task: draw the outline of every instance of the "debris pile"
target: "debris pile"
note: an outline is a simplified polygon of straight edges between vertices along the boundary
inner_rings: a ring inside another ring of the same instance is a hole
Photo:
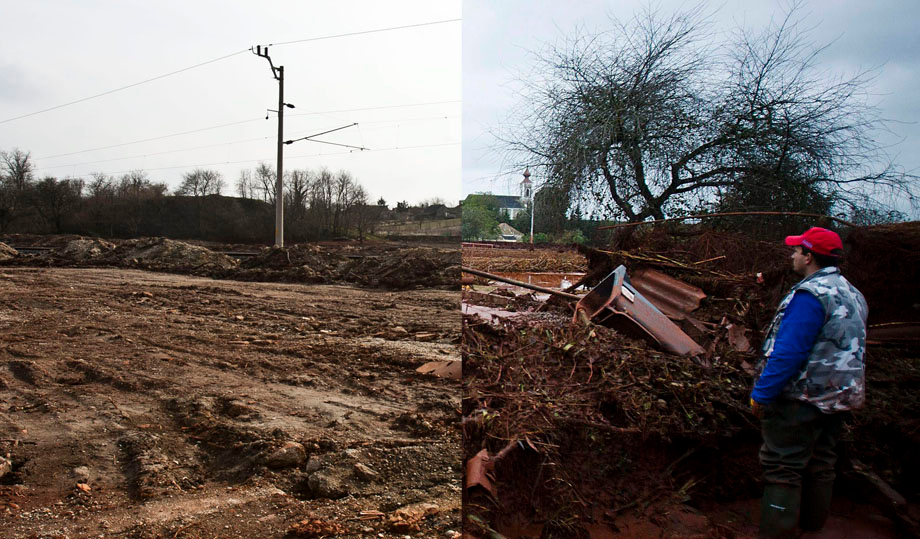
[[[460,279],[459,262],[459,250],[451,248],[417,247],[408,248],[392,245],[362,247],[349,245],[333,247],[310,244],[301,244],[288,248],[265,248],[257,256],[243,261],[238,272],[232,277],[247,280],[273,280],[320,283],[345,282],[369,287],[393,289],[438,288],[457,288]]]
[[[63,248],[58,251],[58,258],[62,261],[69,261],[75,264],[87,264],[98,260],[114,251],[116,246],[112,243],[107,241],[95,238],[85,239],[81,238],[69,242]]]
[[[512,298],[482,291],[464,290],[463,340],[465,501],[468,513],[464,523],[472,537],[487,537],[494,532],[512,536],[589,536],[591,526],[628,527],[623,522],[653,508],[688,504],[699,509],[716,503],[759,498],[761,471],[756,457],[761,440],[758,420],[748,411],[756,352],[778,301],[799,278],[791,269],[786,247],[741,236],[704,230],[676,238],[658,230],[633,236],[634,246],[605,250],[579,249],[589,263],[582,283],[591,290],[622,263],[634,277],[629,294],[640,291],[704,350],[699,361],[669,353],[614,328],[578,323],[574,300],[564,297],[539,302],[530,293]],[[910,389],[920,378],[918,349],[887,346],[868,349],[868,406],[856,414],[843,445],[846,455],[863,461],[911,501],[919,498],[920,466],[909,456],[920,449],[920,438],[916,437],[920,397]],[[664,304],[678,296],[675,285],[655,272],[702,292],[698,308]],[[888,274],[877,266],[875,277],[884,283]]]
[[[565,248],[540,249],[533,251],[527,248],[523,248],[518,244],[509,244],[500,246],[487,244],[480,245],[476,244],[464,245],[462,251],[463,266],[473,267],[488,272],[536,272],[543,271],[566,272],[579,272],[585,269],[585,259],[577,253]]]
[[[15,257],[19,254],[16,250],[4,243],[0,242],[0,261],[3,261],[11,259]]]
[[[438,247],[407,247],[393,244],[343,245],[299,244],[284,248],[265,247],[255,255],[240,260],[200,245],[162,238],[147,238],[109,242],[98,238],[66,237],[67,241],[16,236],[10,240],[42,250],[37,254],[14,256],[15,250],[0,250],[0,262],[23,266],[34,265],[67,266],[109,266],[188,274],[248,281],[270,281],[316,283],[346,283],[369,287],[403,290],[425,288],[441,288],[454,289],[459,285],[459,249]]]
[[[870,308],[871,323],[880,323],[898,321],[920,321],[920,269],[920,222],[909,222],[854,229],[846,238],[845,244],[848,254],[842,270],[865,295]]]

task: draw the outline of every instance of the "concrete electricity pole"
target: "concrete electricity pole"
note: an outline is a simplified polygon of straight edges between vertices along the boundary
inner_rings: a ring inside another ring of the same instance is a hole
[[[274,67],[268,52],[268,45],[262,52],[262,46],[257,46],[253,53],[268,60],[273,75],[279,83],[279,93],[278,124],[277,158],[275,192],[276,209],[275,214],[275,247],[283,247],[284,241],[283,204],[283,114],[285,105],[293,109],[294,105],[284,104],[284,66]]]

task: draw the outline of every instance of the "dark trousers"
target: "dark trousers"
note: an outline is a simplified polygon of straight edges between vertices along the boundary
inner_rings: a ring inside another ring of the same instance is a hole
[[[835,477],[834,467],[836,460],[834,449],[844,422],[844,414],[825,414],[813,405],[801,401],[780,399],[764,408],[761,425],[764,443],[760,451],[760,459],[764,473],[764,479],[767,484],[781,484],[800,488],[806,482],[832,483]]]
[[[766,483],[761,505],[760,537],[776,538],[795,537],[797,528],[806,531],[816,531],[823,527],[828,515],[832,495],[836,457],[834,448],[844,422],[843,414],[825,414],[811,404],[793,400],[779,400],[763,409],[762,430],[764,443],[759,454]]]

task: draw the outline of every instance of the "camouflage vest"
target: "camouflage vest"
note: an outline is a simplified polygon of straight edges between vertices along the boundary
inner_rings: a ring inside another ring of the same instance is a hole
[[[865,399],[865,382],[864,361],[868,307],[862,294],[840,274],[836,267],[826,267],[807,277],[795,285],[779,305],[762,347],[763,357],[768,359],[772,352],[778,330],[785,311],[796,291],[802,290],[811,294],[821,302],[825,313],[825,322],[799,376],[792,379],[782,391],[781,396],[788,399],[796,399],[811,403],[826,413],[833,413],[862,407]]]

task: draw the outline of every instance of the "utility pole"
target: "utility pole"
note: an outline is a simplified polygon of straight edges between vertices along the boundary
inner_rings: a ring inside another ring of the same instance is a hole
[[[284,92],[284,66],[275,68],[268,54],[268,45],[262,50],[262,46],[258,45],[253,53],[268,60],[273,76],[279,83],[279,103],[277,111],[278,115],[278,131],[275,197],[275,247],[283,247],[284,243],[283,204],[283,113],[285,105],[283,96]]]

